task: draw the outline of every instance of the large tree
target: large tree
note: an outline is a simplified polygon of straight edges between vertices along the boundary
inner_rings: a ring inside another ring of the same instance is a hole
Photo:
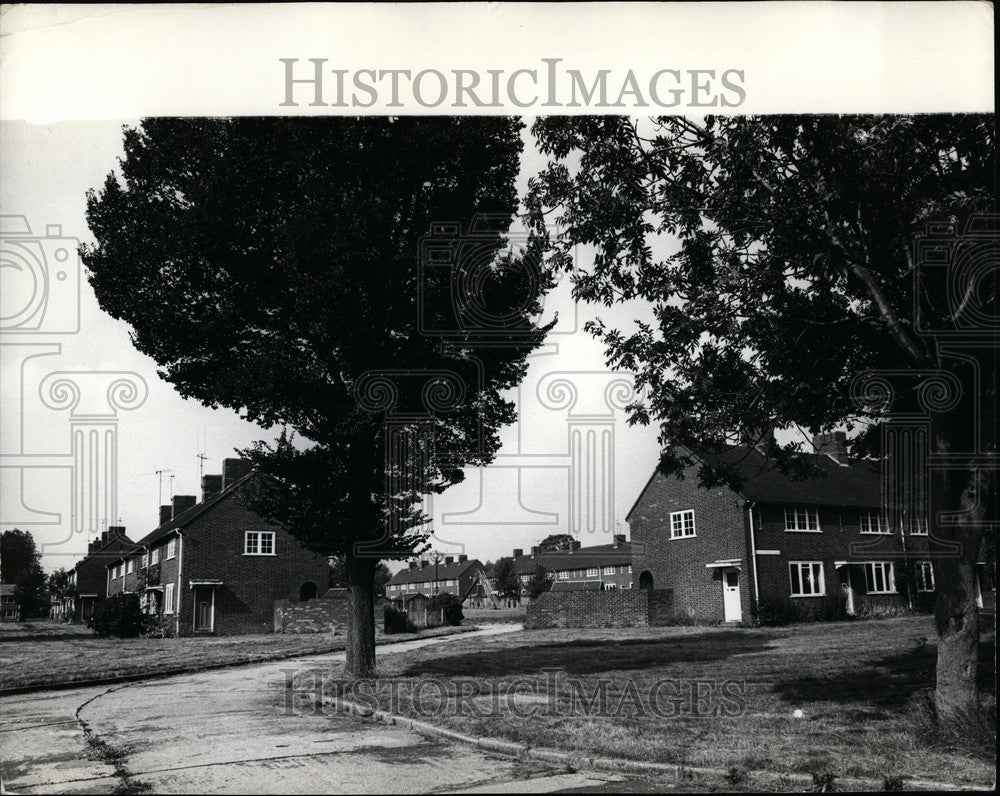
[[[31,533],[16,528],[3,532],[0,536],[0,577],[5,584],[15,585],[14,596],[20,609],[22,619],[27,619],[35,615],[47,603],[46,578],[40,563],[41,556]]]
[[[314,551],[343,557],[350,596],[347,661],[349,671],[362,677],[375,673],[373,609],[379,558],[407,558],[427,539],[420,498],[462,480],[464,466],[488,464],[499,446],[497,429],[515,419],[514,405],[500,394],[521,381],[527,355],[546,334],[533,321],[547,284],[530,261],[508,251],[507,233],[517,206],[515,186],[521,148],[521,122],[506,118],[407,117],[354,119],[314,118],[150,119],[124,133],[125,156],[99,192],[88,195],[88,221],[97,243],[81,252],[102,309],[132,325],[134,345],[157,362],[160,374],[183,395],[230,408],[263,427],[282,426],[278,440],[247,451],[261,474],[245,497],[256,510],[281,523]]]
[[[995,211],[995,118],[986,116],[838,117],[558,118],[538,120],[533,130],[550,164],[534,181],[529,199],[531,221],[557,269],[575,269],[576,297],[608,305],[636,300],[649,302],[653,319],[616,329],[600,321],[589,328],[606,346],[608,366],[634,371],[647,397],[631,406],[632,421],[661,423],[662,468],[673,473],[698,463],[697,451],[722,445],[735,430],[762,440],[767,429],[797,425],[814,431],[828,431],[838,426],[872,429],[853,440],[856,451],[889,456],[879,449],[880,422],[912,413],[931,422],[928,447],[935,466],[929,468],[931,549],[936,554],[938,637],[936,704],[942,723],[976,711],[978,615],[975,592],[975,563],[984,530],[996,521],[997,229],[981,225],[976,215]],[[777,466],[801,473],[808,458],[795,456],[795,446],[770,446]],[[735,473],[702,466],[701,477],[708,483],[736,479]],[[574,262],[573,247],[581,244],[594,248],[593,263]],[[936,246],[937,262],[922,262],[918,244]],[[918,470],[930,460],[913,450]],[[561,223],[561,232],[549,232],[553,217]]]

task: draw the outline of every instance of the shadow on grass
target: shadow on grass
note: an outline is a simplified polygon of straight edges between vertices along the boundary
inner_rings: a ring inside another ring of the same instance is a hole
[[[29,642],[33,643],[42,642],[58,642],[83,639],[94,640],[100,638],[93,632],[88,630],[84,630],[78,633],[67,633],[58,635],[50,634],[21,634],[4,636],[0,634],[0,643],[9,644],[14,644],[22,642]]]
[[[933,688],[935,684],[936,646],[929,644],[920,644],[900,653],[874,660],[856,660],[856,666],[847,671],[817,677],[807,676],[774,683],[774,691],[790,703],[829,701],[833,700],[842,703],[854,703],[886,707],[902,705],[916,692]],[[978,679],[980,691],[984,693],[995,693],[995,637],[980,641]],[[855,654],[853,650],[845,649],[842,654],[849,656]]]
[[[544,669],[560,669],[569,674],[585,675],[613,671],[631,671],[657,668],[676,663],[721,661],[733,655],[761,652],[771,648],[770,638],[760,632],[730,631],[699,634],[656,640],[633,639],[617,641],[605,640],[581,640],[516,647],[502,650],[485,650],[420,661],[410,665],[403,675],[478,676],[486,677],[536,673]]]

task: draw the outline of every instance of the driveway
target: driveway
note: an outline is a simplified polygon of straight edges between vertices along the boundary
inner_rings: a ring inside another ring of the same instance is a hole
[[[286,672],[290,669],[314,669],[344,658],[340,653],[114,686],[32,694],[5,698],[0,713],[0,746],[4,788],[13,793],[106,793],[110,791],[166,793],[310,793],[503,792],[596,789],[620,778],[597,773],[572,773],[495,756],[467,746],[422,736],[410,730],[336,715],[317,715],[307,710],[286,709]],[[434,644],[518,630],[518,625],[503,625],[451,637],[424,639],[379,648],[379,657]]]

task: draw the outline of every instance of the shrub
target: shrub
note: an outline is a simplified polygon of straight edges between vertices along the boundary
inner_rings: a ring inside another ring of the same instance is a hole
[[[846,600],[842,595],[828,595],[823,597],[796,600],[791,598],[782,598],[763,600],[755,607],[755,614],[758,624],[766,626],[781,626],[797,622],[840,621],[847,619]]]
[[[147,627],[149,617],[141,610],[138,594],[119,593],[97,604],[89,626],[101,637],[133,638],[138,637],[144,633]]]
[[[433,620],[439,622],[442,616],[445,624],[456,626],[460,624],[464,617],[461,600],[453,594],[437,594],[428,601],[427,609],[429,622]]]
[[[385,634],[410,633],[417,631],[405,610],[401,610],[387,604],[383,609],[384,623],[384,630]]]

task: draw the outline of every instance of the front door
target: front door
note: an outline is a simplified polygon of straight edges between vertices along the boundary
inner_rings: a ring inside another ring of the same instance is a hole
[[[195,587],[194,592],[195,611],[194,626],[194,630],[202,632],[212,632],[214,628],[214,589],[203,587]]]
[[[723,575],[724,605],[725,621],[730,622],[738,622],[742,620],[742,613],[740,595],[740,574],[738,570],[726,570]]]

